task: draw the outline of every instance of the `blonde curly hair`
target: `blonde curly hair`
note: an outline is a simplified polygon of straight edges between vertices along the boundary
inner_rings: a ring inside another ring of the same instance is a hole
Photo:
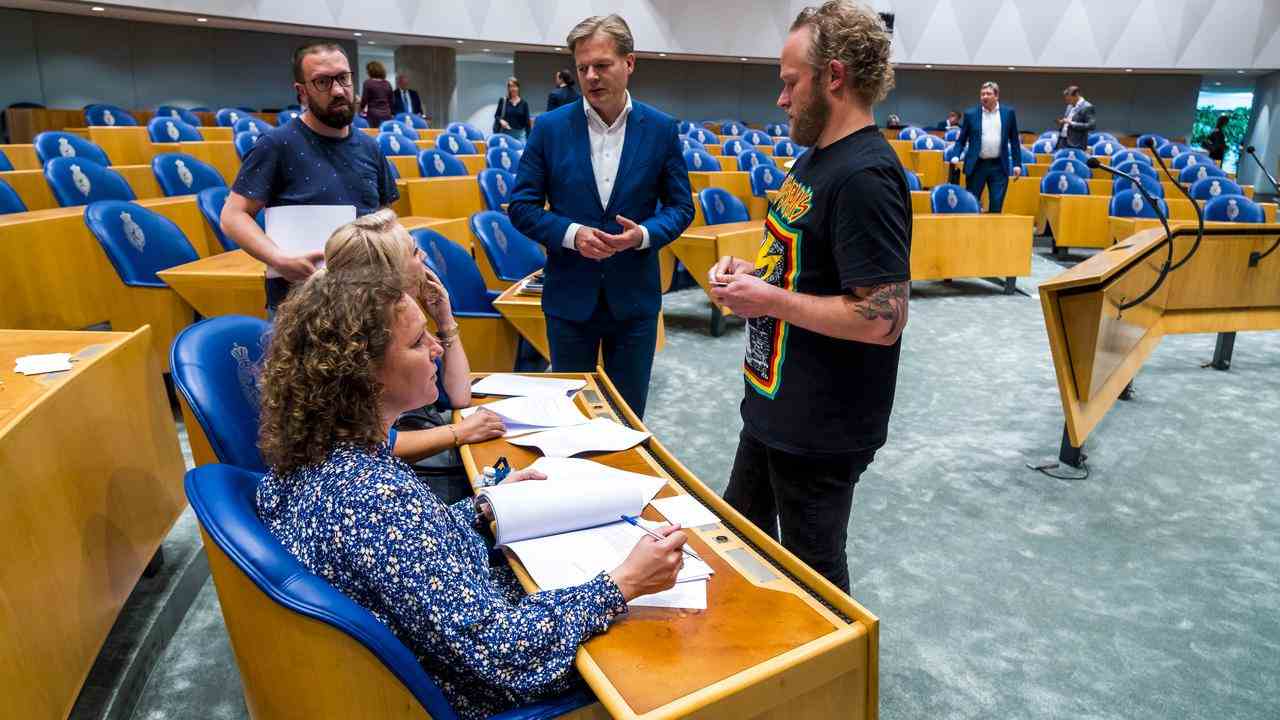
[[[424,282],[425,272],[413,272],[406,269],[416,267],[410,262],[418,249],[411,234],[399,221],[395,212],[390,209],[382,209],[339,227],[326,242],[324,250],[325,266],[330,273],[358,272],[363,271],[403,276],[403,288],[412,297],[432,304],[439,300],[437,292]]]
[[[403,293],[402,274],[368,270],[334,273],[322,269],[293,292],[277,311],[262,373],[259,442],[264,460],[277,473],[283,475],[324,460],[336,445],[347,442],[371,448],[386,440],[379,405],[384,389],[377,376],[392,337],[392,327]]]
[[[883,100],[894,86],[894,70],[890,60],[892,37],[879,15],[865,5],[847,0],[830,0],[819,7],[807,7],[798,14],[790,29],[793,32],[802,28],[809,28],[811,37],[809,60],[817,75],[833,60],[841,62],[849,72],[849,84],[859,100],[868,105],[873,105]]]

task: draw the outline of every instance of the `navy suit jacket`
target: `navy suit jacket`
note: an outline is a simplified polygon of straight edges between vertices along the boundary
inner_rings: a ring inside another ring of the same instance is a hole
[[[405,107],[403,101],[401,89],[392,89],[392,115],[407,112],[413,114],[423,114],[423,109],[419,95],[416,90],[409,89],[410,99],[410,107]]]
[[[542,305],[545,313],[579,323],[592,316],[602,289],[613,317],[620,320],[657,315],[661,306],[658,251],[678,237],[695,217],[690,184],[681,150],[676,119],[635,100],[628,118],[617,178],[607,206],[600,199],[592,166],[584,99],[579,100],[539,116],[523,153],[507,211],[514,227],[548,249]],[[613,234],[622,232],[618,214],[648,228],[650,244],[645,250],[624,250],[602,261],[592,260],[562,245],[567,228],[575,222]]]
[[[964,170],[966,176],[972,177],[981,150],[982,140],[982,108],[979,104],[965,112],[960,127],[960,134],[956,141],[959,146],[965,148],[963,156]],[[1014,167],[1022,168],[1021,145],[1016,118],[1016,114],[1013,108],[1002,105],[999,107],[1002,135],[1000,146],[1000,159],[1002,166],[1008,170]]]

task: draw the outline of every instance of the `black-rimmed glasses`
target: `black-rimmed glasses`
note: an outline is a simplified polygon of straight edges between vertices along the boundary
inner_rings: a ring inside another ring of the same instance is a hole
[[[308,81],[318,92],[329,92],[332,86],[335,82],[342,87],[351,87],[353,83],[353,75],[350,71],[331,76],[319,76],[312,78]]]

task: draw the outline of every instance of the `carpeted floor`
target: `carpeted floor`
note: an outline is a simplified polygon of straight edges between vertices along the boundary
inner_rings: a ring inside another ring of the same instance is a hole
[[[1055,480],[1027,469],[1024,463],[1056,456],[1063,422],[1035,284],[1062,268],[1037,255],[1032,276],[1018,284],[1028,295],[1005,296],[983,280],[915,284],[888,440],[856,491],[849,544],[854,597],[881,619],[880,708],[884,720],[939,718],[1277,718],[1280,712],[1280,460],[1280,332],[1240,334],[1231,372],[1200,369],[1212,354],[1213,336],[1167,337],[1138,377],[1136,400],[1116,406],[1086,444],[1092,475],[1086,480]],[[738,436],[743,328],[735,321],[720,339],[707,335],[707,297],[695,288],[666,296],[667,348],[656,357],[647,424],[706,484],[723,491]],[[147,689],[135,718],[247,717],[215,597],[207,586],[166,653]]]

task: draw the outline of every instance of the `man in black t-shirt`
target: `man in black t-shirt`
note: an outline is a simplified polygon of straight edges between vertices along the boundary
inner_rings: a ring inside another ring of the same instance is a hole
[[[783,545],[847,593],[849,578],[845,546],[854,485],[884,442],[896,384],[901,332],[907,321],[911,219],[910,191],[899,160],[875,126],[871,109],[893,85],[889,35],[876,12],[844,0],[834,0],[798,15],[782,51],[780,107],[788,112],[795,143],[812,147],[796,161],[768,212],[762,245],[754,261],[724,257],[711,269],[712,297],[746,319],[748,336],[744,370],[746,389],[741,408],[744,424],[725,499],[765,532],[781,537]]]
[[[357,217],[369,214],[398,200],[398,192],[386,160],[373,137],[351,127],[354,110],[353,81],[349,63],[340,45],[329,42],[313,42],[298,48],[294,55],[295,90],[305,103],[308,112],[260,136],[243,161],[220,216],[223,232],[243,249],[272,269],[266,281],[267,308],[271,312],[285,298],[292,283],[303,281],[314,272],[324,253],[320,250],[299,257],[283,253],[255,221],[256,214],[265,207],[289,205],[354,205]]]

